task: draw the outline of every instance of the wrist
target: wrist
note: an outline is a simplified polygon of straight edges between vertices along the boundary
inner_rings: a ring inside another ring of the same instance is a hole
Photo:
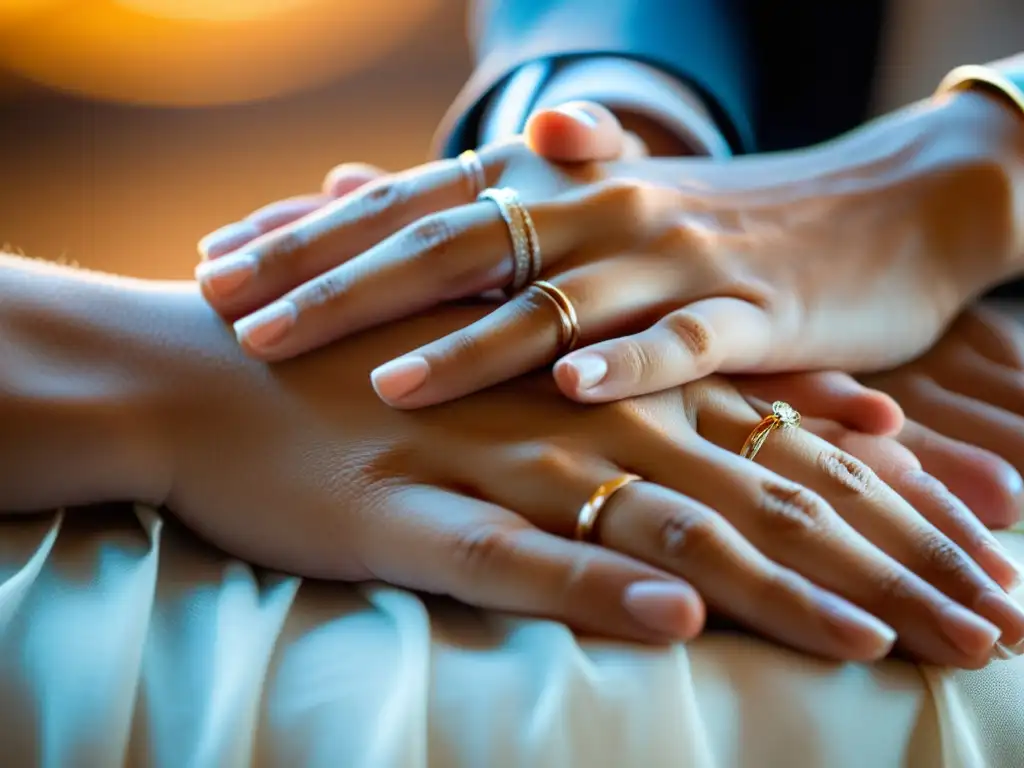
[[[935,183],[932,215],[936,228],[936,240],[952,280],[962,287],[962,298],[965,302],[998,285],[1024,273],[1024,116],[984,92],[965,91],[923,106],[919,115],[931,140],[928,155],[933,156],[929,172]]]
[[[6,364],[0,372],[0,401],[5,427],[0,443],[6,478],[0,496],[0,511],[21,511],[129,499],[159,504],[164,500],[171,473],[168,435],[164,415],[171,388],[184,386],[181,375],[173,375],[159,359],[170,335],[159,319],[166,296],[135,281],[68,270],[40,262],[3,263],[2,331]]]

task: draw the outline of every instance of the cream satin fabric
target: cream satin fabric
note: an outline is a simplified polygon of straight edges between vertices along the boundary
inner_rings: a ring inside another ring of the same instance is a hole
[[[953,673],[889,661],[872,667],[822,663],[743,636],[712,634],[687,647],[660,649],[578,639],[559,624],[481,612],[388,587],[315,583],[259,571],[203,546],[148,508],[0,521],[0,764],[6,768],[148,766],[179,768],[262,766],[333,768],[558,766],[691,767],[967,768],[1024,766],[1024,657],[973,673]],[[1005,534],[1004,539],[1024,563],[1024,535]]]

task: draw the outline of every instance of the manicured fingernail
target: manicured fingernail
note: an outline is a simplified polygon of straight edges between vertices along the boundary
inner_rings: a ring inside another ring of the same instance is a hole
[[[588,128],[593,128],[597,126],[598,122],[596,118],[586,110],[575,104],[570,103],[556,107],[554,111],[561,113]]]
[[[199,242],[198,249],[202,259],[215,259],[238,248],[258,236],[260,232],[252,223],[245,221],[230,224],[215,231],[202,238]]]
[[[994,648],[1001,635],[999,628],[976,614],[957,604],[951,602],[946,604],[940,613],[939,627],[951,644],[964,653],[970,656],[976,656]]]
[[[601,356],[596,354],[583,352],[564,359],[563,364],[573,371],[576,379],[576,385],[578,389],[583,390],[589,389],[600,383],[608,373],[608,362]]]
[[[1017,646],[1008,646],[1001,643],[997,643],[992,654],[993,658],[1001,660],[1013,660],[1020,656],[1024,650],[1024,643]]]
[[[424,384],[429,374],[429,364],[425,358],[418,356],[408,356],[391,361],[380,366],[371,373],[371,381],[374,388],[380,397],[386,401],[396,401],[410,394]]]
[[[815,597],[817,607],[833,634],[843,641],[849,641],[853,635],[863,636],[866,631],[875,643],[876,655],[882,655],[890,650],[897,638],[895,630],[868,612],[832,593],[825,591],[818,591]]]
[[[251,279],[256,274],[256,259],[247,253],[199,263],[195,270],[195,277],[210,294],[219,298],[226,298],[235,293]]]
[[[682,637],[685,633],[685,628],[694,622],[692,618],[694,605],[698,603],[699,599],[693,589],[685,585],[671,582],[650,581],[633,583],[626,589],[623,599],[624,606],[636,620],[651,630],[669,637]]]
[[[236,322],[234,327],[238,340],[257,350],[269,350],[281,342],[294,325],[297,317],[296,307],[289,301],[278,301]]]

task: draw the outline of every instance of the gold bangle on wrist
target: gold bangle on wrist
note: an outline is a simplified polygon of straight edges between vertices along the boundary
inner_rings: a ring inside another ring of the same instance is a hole
[[[1005,102],[1009,102],[1024,118],[1024,90],[1009,77],[995,69],[979,65],[963,65],[953,69],[944,77],[936,89],[934,97],[940,97],[954,93],[969,90],[981,90],[998,96]]]

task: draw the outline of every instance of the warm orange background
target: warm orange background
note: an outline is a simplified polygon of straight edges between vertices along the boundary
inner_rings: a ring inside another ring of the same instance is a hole
[[[205,232],[271,200],[316,189],[325,170],[347,158],[397,168],[423,160],[433,128],[469,73],[464,3],[457,0],[111,0],[0,0],[0,240],[33,256],[73,259],[84,266],[152,277],[188,276],[195,261],[194,242]]]

